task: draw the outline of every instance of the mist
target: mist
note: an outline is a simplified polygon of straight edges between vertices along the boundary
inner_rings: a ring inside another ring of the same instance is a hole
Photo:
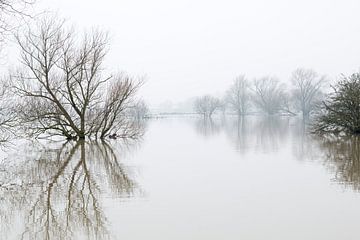
[[[360,54],[360,2],[353,0],[336,1],[234,0],[213,1],[77,0],[2,0],[0,7],[0,239],[45,240],[57,239],[82,240],[96,239],[167,240],[186,239],[323,240],[360,239],[358,228],[360,187]]]
[[[128,0],[118,1],[105,0],[100,2],[91,0],[65,1],[48,0],[39,2],[37,9],[56,11],[61,16],[71,20],[80,29],[98,27],[109,31],[111,38],[111,51],[107,60],[107,66],[135,74],[143,74],[147,76],[147,82],[142,90],[144,98],[153,108],[166,101],[181,102],[192,97],[205,94],[221,95],[237,75],[244,74],[251,79],[267,75],[278,77],[283,82],[289,81],[292,71],[299,67],[312,68],[334,80],[342,74],[349,74],[359,69],[360,17],[357,12],[360,7],[360,3],[354,0],[336,1],[317,0],[291,1],[280,0],[270,1],[261,0],[223,1],[172,1],[158,0],[152,1],[138,0],[132,1]]]

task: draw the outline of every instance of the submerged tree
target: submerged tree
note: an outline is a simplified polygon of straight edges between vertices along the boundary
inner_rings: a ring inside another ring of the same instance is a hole
[[[308,69],[302,69],[300,68],[295,70],[292,74],[291,80],[294,87],[293,94],[293,98],[295,103],[295,107],[302,113],[303,118],[307,118],[314,110],[318,108],[321,103],[321,100],[323,95],[321,91],[325,81],[325,76],[319,76],[314,70]]]
[[[195,100],[194,105],[194,106],[196,113],[204,115],[204,117],[206,117],[211,118],[212,114],[218,109],[219,109],[221,105],[221,101],[217,98],[212,96],[206,95],[205,96],[199,97]]]
[[[247,113],[250,105],[250,100],[249,85],[248,81],[245,77],[244,75],[237,76],[227,93],[227,101],[229,104],[232,110],[236,112],[237,115],[243,115]]]
[[[133,78],[125,74],[105,75],[103,65],[107,50],[107,35],[101,32],[96,31],[86,34],[80,41],[76,37],[73,30],[66,29],[63,23],[53,19],[41,21],[35,28],[28,30],[25,34],[15,36],[21,51],[21,58],[24,69],[20,71],[11,78],[12,87],[16,95],[22,97],[21,101],[16,108],[22,125],[26,128],[26,132],[32,135],[39,135],[45,133],[64,136],[69,139],[90,137],[103,138],[111,134],[122,135],[131,129],[132,136],[136,135],[136,126],[126,114],[126,110],[133,105],[136,92],[142,84],[142,80]]]
[[[323,102],[323,111],[319,115],[315,124],[314,123],[314,128],[315,132],[320,133],[338,133],[342,132],[348,134],[360,134],[360,73],[355,73],[348,77],[343,77],[334,87],[332,85],[333,91],[329,96],[327,100]]]
[[[273,115],[285,110],[286,110],[287,97],[284,90],[284,85],[279,83],[277,79],[269,77],[263,77],[254,81],[254,98],[253,100],[256,107],[263,112],[269,115]]]

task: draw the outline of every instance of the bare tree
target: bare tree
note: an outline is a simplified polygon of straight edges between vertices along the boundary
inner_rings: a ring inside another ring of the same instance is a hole
[[[12,87],[16,95],[22,97],[22,101],[17,107],[22,126],[26,127],[26,132],[37,136],[44,133],[64,136],[69,139],[90,137],[103,138],[111,134],[117,134],[118,130],[122,136],[124,126],[128,127],[133,125],[125,114],[127,109],[133,105],[134,97],[137,91],[142,84],[142,79],[135,79],[125,74],[111,75],[104,75],[103,63],[107,52],[107,35],[101,32],[95,31],[85,35],[81,41],[75,38],[74,31],[65,27],[63,22],[59,22],[54,19],[44,19],[34,29],[30,29],[23,35],[17,35],[16,38],[21,51],[21,58],[24,69],[11,77]]]
[[[237,76],[227,93],[227,101],[229,104],[231,109],[235,111],[239,116],[247,113],[250,105],[250,101],[249,84],[248,80],[246,79],[244,75]]]
[[[295,70],[292,74],[291,80],[294,88],[293,93],[293,98],[295,102],[295,107],[301,111],[303,118],[307,118],[320,104],[322,99],[323,93],[322,95],[321,88],[323,87],[325,80],[325,76],[319,76],[315,71],[311,69],[306,69],[300,68]]]
[[[221,106],[221,102],[218,98],[208,95],[204,95],[206,96],[199,97],[195,100],[194,105],[195,110],[198,114],[202,114],[205,117],[211,118],[212,114]]]
[[[254,97],[253,101],[256,107],[263,112],[271,115],[276,114],[286,109],[286,104],[287,100],[285,92],[285,86],[279,83],[277,79],[270,77],[263,77],[254,81],[254,87],[253,89],[254,93]]]

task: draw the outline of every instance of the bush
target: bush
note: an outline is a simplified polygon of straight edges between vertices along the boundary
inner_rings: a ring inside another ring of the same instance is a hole
[[[333,92],[329,94],[328,99],[323,102],[323,109],[317,118],[314,127],[315,132],[320,133],[331,133],[360,134],[360,73],[354,73],[349,77],[345,77],[341,80],[334,86],[332,86]]]

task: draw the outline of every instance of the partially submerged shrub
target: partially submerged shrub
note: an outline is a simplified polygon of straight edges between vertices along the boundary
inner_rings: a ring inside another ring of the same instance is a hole
[[[348,77],[344,77],[334,86],[332,86],[333,92],[329,94],[328,99],[323,102],[323,108],[321,112],[316,119],[314,126],[314,131],[317,133],[332,133],[337,134],[341,133],[350,134],[360,134],[360,73],[355,73]]]

